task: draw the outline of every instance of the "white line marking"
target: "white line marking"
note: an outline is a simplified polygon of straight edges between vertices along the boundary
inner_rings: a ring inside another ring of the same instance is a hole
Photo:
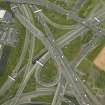
[[[96,17],[94,17],[95,20],[100,23],[100,20]]]
[[[33,12],[35,13],[43,11],[40,9],[36,11]]]
[[[42,66],[44,66],[41,62],[37,61],[35,62]]]
[[[15,79],[8,75],[8,77],[14,81],[15,81]]]

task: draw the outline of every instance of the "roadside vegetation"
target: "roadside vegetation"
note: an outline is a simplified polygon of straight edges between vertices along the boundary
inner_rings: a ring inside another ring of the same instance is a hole
[[[86,80],[88,85],[89,85],[93,88],[105,89],[105,82],[104,84],[105,78],[105,72],[102,71],[93,64],[93,60],[95,59],[97,55],[105,45],[105,39],[102,39],[101,44],[86,57],[80,64],[77,68],[78,68],[79,72],[82,72],[83,74],[81,78]],[[19,21],[14,19],[16,26],[15,26],[18,30],[18,41],[16,45],[16,47],[13,47],[3,46],[4,48],[3,49],[7,48],[7,47],[11,50],[10,51],[6,65],[4,71],[3,75],[0,76],[0,87],[1,87],[8,77],[8,75],[12,73],[12,71],[15,67],[19,59],[20,53],[21,55],[22,47],[24,42],[25,34],[25,28],[19,22]],[[92,36],[92,32],[90,31],[86,32],[83,37],[79,37],[71,42],[63,48],[62,49],[64,54],[70,62],[74,60],[77,56],[78,58],[78,54],[83,44],[84,44],[90,41]],[[49,10],[43,7],[39,6],[38,7],[42,9],[43,9],[43,13],[50,19],[54,22],[58,24],[65,25],[73,25],[77,23],[77,22],[72,19],[67,20],[65,16],[57,13],[52,10]],[[41,79],[45,82],[51,82],[54,80],[57,73],[57,69],[53,60],[51,59],[48,60],[48,61],[42,69],[41,72]],[[10,99],[11,98],[15,95],[18,88],[23,78],[23,75],[20,75],[9,91],[4,96],[0,97],[0,104],[6,100]],[[85,4],[83,5],[82,6],[78,14],[79,14],[80,17],[84,18],[88,16],[91,11],[94,7],[97,2],[97,0],[87,0]],[[33,74],[27,85],[25,88],[24,93],[32,91],[36,89],[36,83],[34,75]],[[54,35],[55,39],[56,39],[68,32],[69,30],[65,30],[57,29],[52,26],[48,24],[49,27]],[[35,101],[44,101],[50,103],[52,102],[53,96],[41,96],[39,97],[30,99],[34,102]],[[40,51],[40,50],[44,48],[44,46],[41,42],[41,41],[36,38],[35,41],[35,46],[34,55],[38,54]],[[67,0],[70,1],[67,6],[62,2],[58,1],[57,4],[65,8],[70,10],[75,3],[76,0]],[[45,32],[43,28],[39,23],[35,15],[35,23],[36,27],[42,31],[45,35]],[[10,10],[10,6],[7,4],[4,3],[1,5],[0,6],[9,10]],[[28,51],[26,56],[23,64],[26,64],[28,60]],[[103,23],[101,26],[103,29],[105,26]],[[74,97],[69,97],[73,100],[75,100]],[[49,1],[53,2],[56,0],[50,0]],[[63,103],[62,105],[68,105],[64,103]]]
[[[95,7],[98,2],[98,0],[87,0],[84,4],[84,6],[83,4],[78,13],[78,14],[80,17],[85,18],[89,16],[89,14],[94,7]]]
[[[44,83],[49,83],[54,81],[55,80],[57,75],[57,71],[54,61],[50,58],[46,64],[44,66],[40,72],[40,77],[41,81],[46,82]]]
[[[45,102],[51,103],[53,98],[53,96],[51,96],[45,95],[47,96],[43,96],[35,97],[34,99],[34,96],[31,100],[32,102],[36,101]]]

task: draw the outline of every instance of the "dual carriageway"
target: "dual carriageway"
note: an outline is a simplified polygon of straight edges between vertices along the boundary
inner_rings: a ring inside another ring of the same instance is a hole
[[[40,62],[43,64],[47,61],[50,56],[53,58],[58,66],[59,71],[63,76],[63,80],[62,78],[58,81],[58,85],[56,90],[55,93],[54,98],[52,102],[52,105],[56,105],[58,104],[60,105],[62,103],[61,96],[63,96],[65,93],[66,85],[68,85],[71,89],[72,90],[74,95],[78,101],[80,105],[101,105],[97,99],[92,94],[82,82],[80,78],[75,71],[76,68],[71,65],[65,57],[62,52],[60,48],[65,45],[68,44],[64,42],[68,42],[68,43],[79,36],[84,35],[82,34],[90,29],[94,30],[95,32],[100,31],[96,28],[98,23],[98,21],[96,25],[95,23],[93,27],[91,20],[88,20],[91,24],[87,24],[89,23],[86,21],[85,25],[81,25],[81,23],[79,24],[80,28],[73,32],[69,32],[66,37],[61,40],[57,39],[59,40],[57,43],[53,37],[53,35],[50,30],[46,23],[46,20],[44,15],[42,12],[42,11],[35,14],[39,20],[40,23],[42,24],[43,28],[44,29],[47,36],[43,36],[45,35],[37,29],[32,22],[33,18],[28,18],[28,17],[31,12],[27,11],[27,6],[23,5],[18,9],[18,6],[13,4],[12,3],[11,8],[18,20],[26,27],[27,31],[28,34],[32,34],[33,35],[42,41],[45,46],[45,49],[49,51],[39,59],[39,63]],[[26,65],[27,70],[25,72],[24,78],[17,92],[15,98],[8,104],[12,105],[16,105],[19,100],[26,85],[31,75],[34,71],[34,69],[41,69],[42,67],[37,62],[33,65],[31,64],[32,62],[32,58],[34,46],[34,40],[32,41],[33,43],[29,46],[31,47],[30,54],[29,63],[28,67]],[[20,57],[20,62],[17,69],[14,70],[17,72],[12,71],[15,73],[18,72],[19,69],[22,62],[23,58]],[[33,12],[38,10],[37,6],[36,5],[32,5],[31,8]],[[84,50],[81,52],[82,54],[82,58],[80,55],[79,61],[83,58],[86,53],[83,52]],[[91,47],[89,43],[89,48],[87,44],[86,47],[87,49],[85,50],[87,53],[87,50],[91,49],[92,45]],[[48,3],[47,7],[51,8],[50,5],[53,6],[54,6],[54,4],[52,5]],[[20,15],[19,9],[25,13],[21,14]],[[16,1],[20,4],[19,0]],[[39,2],[42,0],[36,0]],[[63,13],[66,13],[64,12],[60,11]],[[33,36],[31,36],[32,38],[33,40]],[[1,88],[4,89],[5,92],[5,88]],[[9,1],[13,2],[12,0]],[[23,55],[25,52],[24,50]],[[7,85],[9,82],[8,80]],[[27,2],[27,1],[28,0],[24,1]],[[90,42],[93,43],[93,41]],[[26,46],[26,44],[23,45]],[[55,10],[58,11],[60,10]],[[11,77],[13,78],[12,75]],[[87,26],[88,25],[88,28]]]

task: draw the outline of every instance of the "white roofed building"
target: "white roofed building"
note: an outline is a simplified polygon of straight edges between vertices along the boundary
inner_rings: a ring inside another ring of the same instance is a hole
[[[6,11],[7,10],[0,10],[0,19],[2,20],[4,18]]]

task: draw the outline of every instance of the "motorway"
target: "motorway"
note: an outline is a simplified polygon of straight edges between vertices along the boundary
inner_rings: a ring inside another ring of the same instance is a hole
[[[51,8],[49,9],[54,9],[55,11],[61,13],[59,14],[63,14],[67,15],[69,12],[61,7],[60,7],[57,5],[53,3],[46,1],[48,0],[42,0],[44,1],[40,0],[36,0],[36,2],[35,0],[33,4],[37,4],[35,5],[40,4],[42,5],[43,3],[43,5],[48,7],[48,9]],[[70,16],[71,17],[75,20],[78,21],[83,25],[88,26],[86,27],[90,27],[88,24],[88,23],[83,24],[85,23],[81,23],[82,20],[83,22],[83,19],[82,19],[76,15],[75,15],[73,11],[70,12],[72,12]],[[17,0],[18,3],[28,2],[28,0],[25,0],[21,1]],[[10,1],[16,2],[17,1],[11,0],[7,0]],[[31,3],[32,2],[34,1],[30,1],[30,5]],[[77,4],[78,4],[78,3],[77,2]],[[89,19],[89,21],[90,21],[90,20]],[[91,23],[91,25],[92,25],[92,24]],[[92,28],[93,27],[91,27],[91,28]]]
[[[81,6],[82,5],[88,0],[76,0],[75,4],[72,9],[73,12],[76,13],[78,12]],[[71,11],[71,9],[68,14],[70,17]]]
[[[61,71],[62,73],[63,71],[64,76],[64,77],[69,84],[72,84],[72,89],[76,98],[77,98],[78,102],[82,105],[86,104],[89,105],[101,105],[89,91],[86,86],[83,85],[80,79],[76,73],[75,72],[74,68],[72,68],[72,67],[65,57],[60,49],[56,43],[55,38],[54,40],[53,35],[50,31],[43,17],[43,13],[42,15],[40,12],[36,14],[38,17],[40,22],[45,30],[47,36],[45,37],[42,32],[41,32],[30,23],[30,19],[26,19],[20,14],[19,13],[18,9],[16,8],[12,8],[12,9],[15,13],[16,16],[27,29],[28,30],[36,37],[42,41],[52,58],[55,60],[59,67]],[[29,75],[24,75],[26,76],[23,81],[22,85],[22,89],[21,87],[20,90],[19,94],[21,94],[23,89],[23,88],[27,82],[29,78],[29,77],[36,67],[34,65],[33,67],[30,71],[32,72],[30,73],[29,71]],[[60,85],[58,83],[58,87],[56,92],[55,95],[56,96],[58,97],[61,91],[58,89],[60,89]],[[15,105],[18,101],[18,98],[16,97],[15,99],[17,100],[11,101],[13,102],[9,104],[11,105]],[[31,55],[34,47],[32,45],[32,50],[30,52]],[[30,63],[32,59],[32,55],[30,58]],[[53,105],[53,103],[57,102],[56,101],[52,101],[54,102],[51,104]],[[54,100],[55,100],[58,98],[54,98]],[[63,83],[62,81],[61,84]],[[91,100],[90,98],[91,96]],[[84,30],[84,27],[83,28]],[[62,69],[63,67],[63,70]]]
[[[63,8],[59,6],[54,3],[51,2],[47,0],[34,0],[36,1],[30,0],[31,1],[25,0],[15,0],[17,1],[11,0],[4,0],[8,2],[20,3],[24,4],[22,3],[33,4],[40,5],[46,7],[47,9],[51,9],[57,12],[58,13],[63,14],[63,15],[67,14],[68,11]]]
[[[96,99],[95,100],[93,99],[94,102],[97,103],[98,102]],[[41,23],[41,24],[44,24],[44,28],[45,28],[45,23]],[[47,32],[49,32],[48,27],[46,26],[47,29],[48,31]],[[44,20],[41,18],[40,20]],[[84,102],[84,103],[81,104],[84,104],[85,102],[83,101],[82,102]],[[48,36],[50,33],[49,34],[47,33]],[[51,38],[50,38],[50,41],[51,41]],[[58,56],[58,53],[56,57]],[[55,57],[54,55],[53,57]],[[82,93],[83,91],[81,91]],[[77,78],[76,79],[77,80]],[[82,89],[80,88],[80,89]],[[87,90],[87,89],[85,88]],[[87,98],[85,97],[85,98]],[[91,102],[90,103],[91,104]],[[40,16],[41,17],[41,16]],[[52,36],[51,36],[52,37]],[[49,38],[49,37],[48,37]],[[53,43],[53,42],[52,42]],[[55,51],[55,50],[54,50]],[[54,52],[53,53],[54,53]],[[61,57],[62,57],[62,56]],[[81,83],[81,82],[80,82]],[[89,92],[88,93],[89,93]],[[90,95],[90,94],[89,94]],[[85,95],[86,96],[86,95]],[[92,96],[92,95],[91,95]],[[94,96],[93,97],[94,97]],[[87,100],[86,100],[87,101]],[[92,104],[93,104],[93,103]],[[99,104],[99,103],[98,104]]]
[[[62,88],[60,89],[60,86],[58,85],[59,88],[57,89],[57,93],[56,92],[55,97],[54,97],[54,101],[52,102],[52,105],[57,104],[59,103],[59,99],[60,99],[59,94],[61,94],[60,92],[61,92]],[[42,25],[44,25],[44,29],[46,27],[45,31],[48,31],[46,32],[47,35],[51,34],[47,26],[45,25],[44,21],[43,22],[41,22]],[[43,17],[41,19],[39,19],[39,17],[41,17],[39,14],[38,17],[39,20],[42,20]],[[61,87],[63,86],[63,84],[61,84],[62,85]],[[52,38],[52,35],[51,35]],[[58,94],[57,93],[58,93]],[[57,95],[56,94],[57,94]],[[55,98],[56,97],[56,98]],[[59,97],[59,98],[58,98]],[[58,100],[58,101],[57,100]]]
[[[25,57],[28,47],[29,41],[29,36],[30,38],[29,33],[30,32],[26,31],[26,34],[24,43],[22,51],[18,62],[11,75],[11,77],[16,78],[17,74],[19,71],[22,63]],[[1,87],[0,92],[0,96],[3,95],[12,84],[14,81],[13,81],[9,78],[8,78],[4,85]]]
[[[67,65],[69,64],[64,64],[68,61],[66,60],[65,62],[64,55],[57,49],[59,48],[56,48],[55,44],[54,46],[55,42],[54,44],[54,39],[53,39],[51,34],[47,26],[44,22],[43,19],[40,14],[38,15],[42,18],[38,20],[41,20],[41,24],[44,25],[45,30],[47,35],[51,35],[47,37],[49,38],[48,39],[43,36],[43,39],[41,39],[44,44],[45,44],[46,48],[49,48],[49,51],[52,57],[56,62],[57,64],[61,66],[62,64],[64,68],[65,68],[66,73],[63,71],[65,74],[67,80],[71,82],[72,80],[72,83],[74,86],[73,87],[75,90],[73,91],[78,92],[78,95],[76,93],[76,97],[78,101],[79,101],[81,105],[85,103],[82,102],[86,101],[86,104],[88,101],[91,105],[91,101],[89,101],[87,97],[82,96],[84,90],[84,94],[86,94],[84,88],[82,91],[81,89],[83,88],[81,87],[80,84],[77,86],[74,80],[73,76],[72,78],[69,78],[70,76],[69,77],[70,73],[68,76],[68,73],[70,72],[66,71],[68,68],[70,71],[71,67],[69,66]],[[81,91],[77,91],[79,90],[79,88],[77,89],[75,89],[79,86],[80,86],[80,88]],[[72,74],[74,74],[73,71],[72,72],[71,70]],[[82,101],[81,99],[84,97],[84,98]],[[79,95],[80,93],[81,95],[80,97]],[[49,46],[48,45],[50,45],[50,49]],[[74,83],[75,83],[75,85],[74,85]],[[96,102],[95,104],[97,104]]]
[[[47,88],[50,87],[48,88],[56,86],[59,81],[60,77],[60,73],[57,71],[56,77],[54,77],[53,81],[49,82],[45,82],[41,79],[40,74],[40,72],[43,70],[41,69],[36,69],[35,74],[35,79],[37,84],[38,82],[38,86],[39,85]],[[45,61],[43,65],[48,62],[46,60],[46,63]],[[49,57],[48,58],[49,60]],[[41,61],[41,63],[42,63],[42,62]]]
[[[38,89],[34,91],[26,93],[24,93],[22,94],[20,99],[19,102],[20,103],[22,104],[26,103],[31,102],[31,98],[35,97],[34,98],[36,97],[49,95],[49,96],[54,94],[55,90],[55,88],[41,88],[39,89]],[[2,104],[3,105],[9,105],[15,98],[14,96],[13,98],[9,100]],[[68,90],[66,90],[65,94],[70,96],[74,96],[73,95],[72,91]],[[65,97],[64,96],[64,98],[65,98]],[[26,101],[26,99],[27,99],[27,100]],[[63,101],[63,100],[62,99],[62,101]]]
[[[30,38],[30,43],[29,54],[29,58],[28,63],[26,67],[25,73],[23,77],[24,78],[28,79],[27,78],[27,75],[28,77],[27,73],[30,72],[32,64],[32,60],[34,52],[35,44],[35,38],[31,35],[30,31],[28,35],[32,38]],[[16,104],[18,101],[27,83],[27,80],[23,79],[23,81],[21,83],[19,88],[16,93],[16,99],[10,104],[12,105],[16,105]],[[33,19],[31,15],[29,15],[31,14],[26,12],[29,11],[27,6],[26,5],[22,5],[19,9],[21,10],[21,13],[22,11],[24,15],[32,22],[33,22]]]
[[[71,12],[69,16],[69,11],[68,10],[66,10],[63,8],[51,2],[49,2],[48,0],[35,0],[34,2],[33,0],[30,0],[30,2],[28,0],[16,0],[16,1],[13,0],[5,0],[9,2],[22,3],[23,4],[23,3],[28,3],[28,4],[36,4],[36,5],[40,5],[46,7],[47,9],[52,9],[52,10],[55,10],[57,13],[60,13],[60,14],[67,15],[68,16],[68,19],[70,17],[70,18],[73,18],[74,20],[81,22],[83,19],[80,18],[80,17],[77,16],[77,15],[74,13],[74,11],[73,11],[72,10],[70,11]],[[82,2],[84,2],[83,0],[79,0],[79,1],[78,0],[75,7],[76,9],[76,6],[78,7],[78,5],[80,5]],[[83,25],[83,24],[85,25],[88,26],[88,24],[85,23],[85,24],[84,23],[81,23]],[[80,6],[79,6],[80,7]],[[92,27],[91,28],[92,28]]]
[[[22,83],[21,88],[17,91],[19,91],[19,94],[23,91],[23,87],[24,89],[29,79],[33,73],[35,69],[40,69],[41,66],[37,64],[35,64],[28,73],[24,79]],[[18,96],[18,93],[15,97],[14,101],[9,105],[15,105],[18,100],[19,102],[19,97],[22,95]],[[43,63],[44,61],[44,60],[46,57],[46,55],[45,55],[40,59]],[[44,57],[45,57],[45,58],[44,59]]]
[[[25,0],[14,0],[16,1],[12,0],[5,0],[5,1],[17,3],[24,4],[25,3],[30,4],[34,4],[43,6],[47,8],[47,9],[51,9],[57,12],[58,13],[65,15],[69,14],[69,12],[69,11],[57,5],[56,4],[51,2],[47,0],[34,0],[36,1],[30,0],[31,1]],[[81,3],[85,1],[81,0],[81,1],[79,0],[78,1],[75,6],[76,9],[78,7],[79,10],[80,6],[77,5],[81,5]],[[77,22],[76,18],[77,20],[77,16],[72,15],[74,16],[71,15],[73,14],[69,15],[70,17],[74,19],[74,17]],[[73,13],[74,13],[74,12],[72,9],[70,12]],[[80,19],[79,17],[78,19]]]
[[[46,44],[45,41],[47,42],[47,45],[50,45],[50,43],[48,41],[46,41],[46,39],[45,38],[41,39],[42,41],[43,41],[43,43],[45,43]],[[44,37],[41,34],[39,34],[40,35],[40,37]],[[45,41],[42,40],[44,39]],[[34,30],[35,31],[35,30]],[[38,32],[37,33],[38,33]],[[38,36],[39,37],[39,36]],[[50,41],[51,41],[51,40]],[[49,43],[49,44],[48,43]],[[48,47],[47,48],[48,48]]]
[[[67,30],[70,29],[74,29],[80,26],[76,25],[78,24],[74,25],[64,25],[58,24],[50,20],[48,17],[44,15],[44,17],[47,23],[58,29],[64,29],[62,30],[67,29]]]
[[[67,82],[66,82],[62,72],[61,71],[60,79],[57,86],[53,99],[52,104],[50,105],[61,105],[63,100],[64,95],[66,90],[67,84]],[[59,69],[59,68],[58,67],[58,69]]]
[[[102,39],[102,37],[101,36],[97,36],[93,35],[90,41],[85,44],[82,46],[77,58],[73,61],[72,65],[74,66],[78,66],[83,59],[91,52],[99,45],[100,39]]]
[[[93,31],[98,33],[104,35],[104,31],[102,29],[100,29],[96,25],[98,25],[103,22],[105,19],[104,20],[105,12],[102,13],[101,16],[99,15],[100,14],[100,11],[97,13],[97,19],[100,20],[100,22],[97,21],[97,20],[95,20],[96,17],[92,19],[93,16],[88,18],[87,20],[85,20],[76,15],[74,13],[69,16],[72,17],[75,21],[78,21],[80,24],[76,25],[75,29],[77,27],[78,28],[81,27],[81,25],[82,25],[92,30]],[[49,21],[44,14],[43,17],[45,18],[45,20]],[[32,8],[33,9],[33,13],[35,10]],[[75,25],[74,26],[72,26],[72,29]],[[104,10],[104,8],[102,10]],[[53,22],[52,24],[54,24]],[[92,14],[93,14],[93,11]],[[94,23],[92,24],[92,23]],[[80,24],[82,24],[80,25]]]
[[[62,48],[66,45],[70,43],[70,42],[76,38],[81,35],[81,36],[85,34],[82,33],[86,33],[84,32],[88,31],[88,29],[83,31],[80,31],[84,29],[82,28],[80,29],[76,30],[76,32],[74,31],[71,32],[71,31],[67,33],[59,38],[58,38],[56,42],[60,48]],[[16,75],[18,74],[18,70],[21,71],[19,69],[20,67],[26,52],[29,41],[28,43],[29,39],[29,37],[27,32],[26,30],[26,38],[27,36],[28,38],[25,39],[25,41],[23,49],[21,54],[20,59],[17,65],[13,71],[12,75],[10,76],[13,77],[11,76],[15,77],[16,80]],[[5,83],[0,90],[0,95],[1,95],[5,93],[8,88],[9,90],[9,86],[13,84],[10,83],[12,82],[10,78],[8,78],[8,79]],[[14,73],[17,72],[16,74]]]
[[[23,104],[23,103],[27,103],[27,101],[30,102],[28,100],[24,101],[24,100],[29,98],[30,99],[33,97],[35,97],[47,95],[53,95],[54,89],[39,89],[41,90],[37,90],[32,92],[22,94],[21,98],[20,98],[19,102]],[[16,97],[12,98],[13,99],[9,100],[3,104],[1,105],[9,105],[15,98]]]
[[[51,21],[47,18],[45,18],[47,22],[54,26],[55,27],[62,29],[69,29],[77,27],[75,26],[77,25],[69,26],[65,26],[57,24]],[[36,2],[37,5],[37,2],[39,2],[40,5],[41,3],[45,5],[46,6],[48,1],[44,0],[46,1],[37,0],[39,1],[36,1],[35,0],[33,4]],[[20,0],[17,1],[19,3],[23,3],[23,1],[26,2],[28,2],[28,0],[18,1]],[[70,17],[73,17],[73,19],[74,19],[74,15],[72,16],[72,15],[71,13]],[[10,0],[7,1],[11,1],[15,2],[17,2],[16,1]],[[55,8],[56,11],[59,9],[55,7]],[[75,16],[75,20],[78,21],[76,19],[78,18]],[[48,7],[53,8],[54,8],[54,7],[50,6]],[[75,7],[77,6],[79,2],[75,4],[77,4]],[[64,13],[62,11],[59,13]],[[31,1],[28,3],[31,4]],[[80,2],[79,6],[81,4]],[[73,12],[74,13],[74,11],[70,11]],[[67,15],[69,13],[68,11]],[[54,5],[53,2],[52,4]],[[83,0],[82,1],[83,3]],[[33,2],[34,1],[32,1],[32,2]],[[79,17],[79,19],[80,19],[80,18]]]

